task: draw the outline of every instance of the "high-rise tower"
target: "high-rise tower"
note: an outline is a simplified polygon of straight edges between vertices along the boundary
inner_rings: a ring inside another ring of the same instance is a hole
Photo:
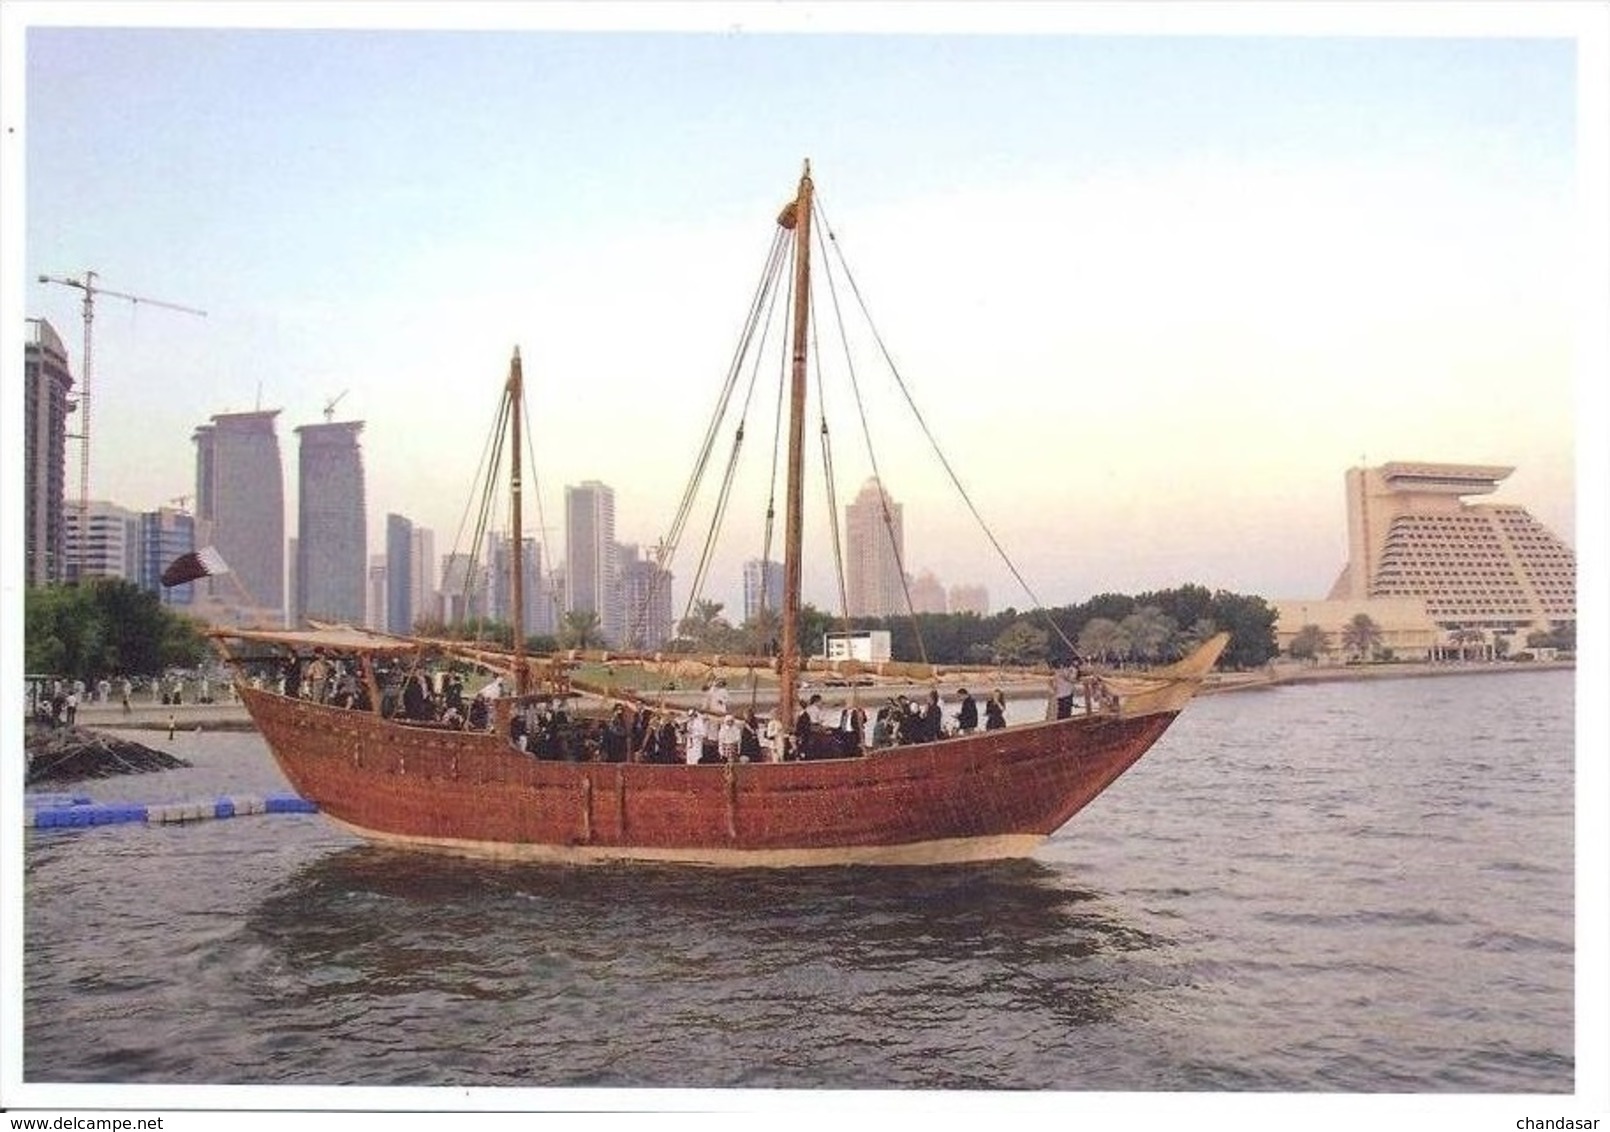
[[[65,512],[67,532],[67,580],[75,583],[90,578],[120,578],[137,584],[140,570],[140,516],[136,512],[109,501],[91,500],[80,506],[68,507]],[[79,530],[81,521],[87,519],[87,532]]]
[[[619,643],[623,629],[619,597],[617,551],[615,540],[613,490],[598,480],[566,487],[566,611],[597,613],[601,632],[609,643]]]
[[[141,558],[138,583],[142,588],[156,593],[163,604],[187,606],[193,604],[196,582],[169,587],[162,586],[160,580],[162,573],[177,558],[196,549],[194,516],[187,511],[165,506],[141,514],[140,553]]]
[[[361,625],[366,617],[366,575],[368,562],[364,474],[358,437],[363,422],[337,422],[299,426],[295,431],[299,436],[298,551],[295,621],[311,618]]]
[[[623,624],[621,643],[627,649],[658,650],[673,636],[672,574],[660,565],[658,553],[642,556],[636,544],[625,544],[617,548],[620,571],[620,587]]]
[[[65,482],[66,470],[66,419],[71,410],[70,393],[73,383],[65,347],[48,320],[29,319],[30,333],[25,345],[24,448],[24,523],[25,585],[37,586],[64,581],[66,568]]]
[[[196,512],[198,545],[216,547],[231,570],[232,577],[210,579],[207,598],[222,609],[208,610],[212,615],[239,616],[248,608],[254,616],[283,620],[285,603],[285,522],[283,470],[275,423],[279,410],[216,414],[208,425],[198,426],[193,438],[197,447]]]
[[[412,549],[414,529],[412,522],[401,515],[390,512],[386,517],[386,609],[381,623],[386,632],[397,634],[412,633],[415,619],[413,571],[414,563]]]
[[[867,480],[854,501],[846,507],[846,594],[849,616],[885,616],[904,612],[906,605],[901,564],[904,556],[902,506],[891,499],[875,479]]]
[[[743,620],[747,623],[754,620],[763,606],[773,617],[780,615],[782,603],[783,571],[782,563],[768,560],[750,559],[743,564]]]
[[[434,546],[434,531],[414,525],[410,539],[410,598],[411,624],[422,617],[440,617],[440,596],[438,588],[438,566]]]

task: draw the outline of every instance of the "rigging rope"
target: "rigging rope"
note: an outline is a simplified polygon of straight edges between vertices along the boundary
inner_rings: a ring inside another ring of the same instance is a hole
[[[722,421],[725,417],[746,355],[752,342],[759,315],[774,284],[778,263],[786,243],[786,232],[779,227],[774,233],[771,247],[760,279],[756,285],[742,335],[729,364],[729,369],[693,470],[685,487],[682,498],[669,530],[662,540],[662,571],[655,579],[656,587],[665,575],[663,564],[674,559],[706,470]]]
[[[894,533],[892,516],[888,508],[888,501],[856,372],[838,296],[824,243],[822,247],[825,272],[845,359],[846,367],[863,432],[869,460],[878,489],[879,510],[895,563],[905,601],[907,613],[911,620],[921,663],[929,663],[924,640],[916,618],[899,542]],[[817,211],[823,221],[818,233],[819,242],[823,240],[822,231],[826,230],[826,238],[837,244],[836,236],[818,206]],[[841,253],[839,258],[847,279],[854,288]],[[872,321],[867,317],[869,328]]]
[[[962,482],[939,446],[874,323],[863,297],[845,258],[837,236],[818,203],[816,208],[836,252],[846,280],[857,302],[875,342],[899,389],[935,455],[971,514],[1003,562],[1060,640],[1073,651],[1078,651],[1054,619],[1050,617],[1043,604],[1003,547],[976,507]]]
[[[776,515],[775,502],[777,491],[779,459],[783,444],[784,407],[788,398],[789,367],[786,351],[780,351],[778,357],[777,399],[775,403],[772,454],[761,556],[762,568],[760,607],[763,612],[767,609],[768,586],[766,572],[772,561],[771,555]],[[790,275],[788,296],[791,301],[793,283]]]
[[[534,428],[528,423],[524,435],[527,456],[526,465],[530,470],[531,493],[535,498],[538,521],[538,554],[545,547],[549,549],[547,570],[539,570],[539,578],[544,584],[536,598],[548,600],[548,611],[556,610],[560,604],[556,575],[552,567],[553,557],[538,478],[534,438]],[[521,389],[523,417],[526,422],[535,422],[536,418],[532,414],[523,382]],[[538,624],[549,624],[548,617],[538,617]],[[515,632],[523,632],[523,626],[515,626]]]
[[[839,600],[839,619],[841,631],[848,632],[850,625],[845,571],[838,517],[835,470],[832,453],[831,435],[827,421],[825,384],[823,380],[821,363],[822,353],[818,336],[818,322],[812,319],[809,326],[812,337],[812,358],[815,364],[820,425],[819,430],[829,522]],[[809,305],[814,310],[814,302]]]
[[[466,620],[473,593],[481,536],[490,502],[496,491],[496,483],[510,408],[510,399],[506,394],[500,400],[492,428],[487,437],[475,474],[483,482],[476,525],[467,559],[467,570],[461,595],[463,599],[461,615]],[[458,561],[458,550],[475,501],[472,497],[466,504],[454,542],[453,560]],[[443,578],[443,594],[448,595],[447,580]],[[447,626],[452,620],[444,615],[441,622]]]
[[[512,410],[512,400],[506,393],[501,405],[496,439],[493,446],[492,461],[474,532],[464,589],[463,622],[468,623],[476,591],[476,583],[479,576],[480,556],[495,508],[499,486],[497,479],[502,462],[508,418]],[[483,640],[488,620],[484,616],[477,621],[473,640]]]
[[[756,311],[748,331],[747,340],[753,340],[755,326],[761,329],[760,338],[753,350],[754,361],[738,416],[737,429],[700,560],[685,606],[684,618],[690,617],[702,594],[729,502],[745,432],[747,416],[758,381],[760,367],[776,308],[776,299],[781,290],[773,285],[765,288],[769,299],[764,318]],[[743,352],[746,356],[749,352],[747,345]],[[775,274],[770,282],[775,283]],[[773,466],[775,473],[775,451]]]

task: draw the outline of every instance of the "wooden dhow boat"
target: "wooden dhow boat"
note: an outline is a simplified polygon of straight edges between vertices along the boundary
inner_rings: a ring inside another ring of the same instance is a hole
[[[218,629],[212,637],[235,667],[238,693],[292,786],[335,822],[366,839],[424,850],[549,862],[674,862],[723,867],[945,864],[1027,856],[1134,764],[1164,733],[1200,687],[1229,639],[1221,632],[1169,667],[1139,673],[1087,674],[1083,708],[1066,716],[862,750],[852,757],[725,758],[711,763],[664,762],[536,757],[525,746],[533,705],[583,707],[577,696],[606,713],[623,703],[643,712],[654,700],[577,676],[583,654],[527,655],[519,632],[508,649],[459,640],[396,637],[342,626],[318,625],[306,630]],[[779,218],[778,246],[792,244],[793,298],[791,365],[787,380],[787,477],[780,642],[774,656],[716,661],[740,668],[762,665],[776,682],[772,720],[796,720],[805,673],[875,679],[874,665],[805,660],[800,639],[804,408],[806,396],[813,188],[807,164],[795,197]],[[431,656],[502,676],[479,697],[483,718],[411,719],[396,691],[400,680],[414,680]],[[504,389],[511,452],[512,624],[524,625],[520,463],[523,369],[516,349]],[[297,694],[310,667],[341,660],[348,684],[345,695]],[[687,665],[691,658],[625,652],[606,654],[609,665]],[[283,664],[294,673],[280,691],[271,666]],[[671,699],[662,691],[655,705],[664,719]]]

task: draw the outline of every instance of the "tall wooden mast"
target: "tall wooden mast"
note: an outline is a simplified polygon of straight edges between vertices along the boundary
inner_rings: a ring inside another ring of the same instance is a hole
[[[506,390],[510,403],[511,478],[511,612],[513,643],[515,694],[522,697],[528,692],[528,678],[525,661],[524,616],[524,575],[522,521],[522,440],[521,413],[523,397],[523,378],[519,350],[516,345],[512,356]]]
[[[802,582],[803,449],[807,374],[807,350],[809,331],[810,238],[813,188],[807,159],[795,199],[779,215],[779,224],[795,232],[795,267],[792,359],[785,531],[783,600],[780,649],[778,719],[785,728],[791,727],[797,710],[797,689],[800,666],[798,627]]]

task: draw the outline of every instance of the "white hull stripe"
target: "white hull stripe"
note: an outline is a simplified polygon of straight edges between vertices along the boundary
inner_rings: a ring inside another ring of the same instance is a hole
[[[1027,857],[1046,839],[1038,834],[1011,834],[969,838],[948,838],[897,845],[778,849],[728,849],[712,847],[681,848],[550,844],[488,841],[392,834],[366,829],[325,814],[327,818],[356,835],[378,843],[439,852],[450,855],[528,862],[575,864],[605,864],[615,862],[658,862],[734,868],[822,867],[844,865],[926,865],[976,862]]]

